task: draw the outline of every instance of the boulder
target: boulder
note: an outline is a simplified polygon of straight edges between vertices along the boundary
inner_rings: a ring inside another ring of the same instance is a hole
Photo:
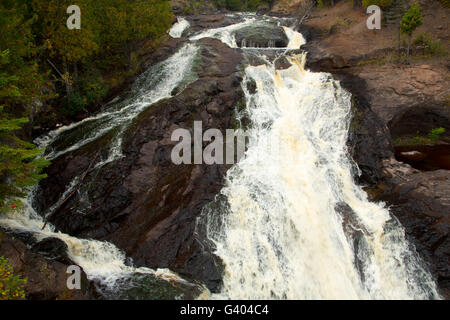
[[[64,262],[69,265],[73,264],[69,257],[67,253],[68,247],[66,243],[59,239],[50,237],[51,238],[46,238],[38,242],[31,247],[31,252],[39,254],[50,260],[56,260],[54,261]]]
[[[282,48],[287,47],[289,41],[285,33],[283,28],[278,26],[269,24],[263,25],[254,25],[242,28],[236,31],[235,34],[236,43],[237,43],[239,47],[249,47],[266,48],[271,47]]]
[[[82,270],[81,285],[81,290],[71,290],[67,288],[67,268],[73,263],[62,263],[53,259],[47,259],[42,255],[34,252],[27,247],[22,241],[8,234],[4,231],[0,230],[0,256],[7,258],[9,263],[13,268],[15,274],[27,279],[25,286],[26,299],[35,300],[90,300],[95,298],[95,288],[87,278],[86,274]],[[63,247],[60,242],[52,239],[43,242],[40,247],[48,252],[53,250],[54,253],[61,251]]]

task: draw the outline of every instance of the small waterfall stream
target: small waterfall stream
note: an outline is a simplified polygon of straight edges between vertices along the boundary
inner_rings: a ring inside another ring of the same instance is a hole
[[[187,44],[166,60],[156,64],[138,78],[130,90],[123,97],[119,97],[110,102],[100,113],[73,124],[62,127],[36,140],[39,147],[46,149],[45,157],[52,160],[78,149],[112,132],[109,144],[105,146],[108,156],[96,162],[94,169],[98,170],[103,166],[122,157],[122,141],[124,132],[139,114],[162,99],[171,98],[173,89],[178,88],[182,90],[190,83],[196,80],[196,74],[191,70],[199,48],[193,44]],[[129,262],[124,253],[111,243],[85,239],[79,239],[60,232],[56,232],[52,225],[48,224],[43,229],[44,219],[33,209],[34,190],[24,202],[25,206],[22,212],[0,216],[0,225],[16,232],[31,232],[37,241],[50,237],[58,238],[67,244],[69,258],[82,267],[90,280],[94,280],[101,284],[106,297],[115,298],[114,291],[123,289],[116,286],[128,286],[123,280],[131,280],[136,275],[150,275],[169,282],[176,282],[186,286],[196,287],[167,269],[153,270],[149,268],[134,268]],[[76,176],[66,189],[57,203],[47,210],[47,215],[53,211],[77,185],[80,177]]]

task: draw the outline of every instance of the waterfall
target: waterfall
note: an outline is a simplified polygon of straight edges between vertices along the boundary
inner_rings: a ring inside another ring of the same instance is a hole
[[[57,129],[39,138],[35,142],[42,148],[46,148],[46,158],[52,160],[77,149],[110,133],[114,135],[109,144],[109,158],[101,163],[104,164],[116,160],[122,156],[121,152],[123,133],[131,124],[136,117],[150,106],[162,100],[172,96],[172,91],[176,88],[184,89],[189,84],[196,80],[196,76],[192,69],[193,63],[197,55],[198,47],[192,44],[187,44],[170,57],[155,65],[138,77],[130,90],[124,97],[118,97],[106,105],[103,112],[80,121]]]
[[[173,38],[181,38],[185,30],[189,28],[190,27],[190,23],[185,19],[181,17],[180,16],[177,20],[177,21],[172,27],[169,32],[169,35]]]
[[[249,26],[256,21],[256,17],[245,17],[243,22],[223,27],[212,29],[208,29],[190,37],[190,40],[194,41],[199,40],[205,38],[216,38],[220,40],[227,45],[232,48],[236,48],[238,47],[234,33],[237,30],[244,27]]]
[[[255,49],[243,50],[245,55],[254,55],[266,64],[245,67],[242,85],[246,100],[246,108],[240,114],[250,120],[248,128],[249,142],[245,157],[228,171],[225,186],[215,202],[204,208],[197,227],[205,227],[207,236],[224,265],[223,286],[220,293],[209,296],[206,289],[202,297],[221,299],[440,299],[430,274],[422,267],[422,263],[413,246],[406,241],[404,229],[383,204],[370,202],[366,194],[353,179],[354,166],[346,146],[351,118],[351,97],[330,74],[310,72],[304,69],[306,55],[292,53],[305,43],[303,36],[290,28],[283,27],[289,42],[286,48],[274,50]],[[239,51],[235,36],[236,30],[250,25],[259,19],[276,19],[272,18],[242,15],[243,21],[229,26],[206,30],[190,37],[189,42],[167,59],[155,65],[137,79],[130,91],[107,104],[101,112],[84,120],[58,129],[38,139],[36,144],[46,149],[45,157],[52,160],[74,151],[109,134],[108,156],[95,164],[94,170],[122,157],[123,135],[139,114],[159,101],[172,97],[175,88],[179,93],[197,78],[192,68],[200,47],[194,41],[208,37],[216,38]],[[98,281],[114,291],[121,279],[137,273],[189,285],[186,281],[167,269],[132,268],[124,253],[111,243],[77,238],[58,232],[50,223],[42,230],[43,220],[32,207],[33,192],[31,192],[21,213],[0,215],[0,225],[16,232],[30,232],[39,240],[49,237],[59,238],[67,244],[69,257],[83,268],[89,279]],[[180,19],[169,32],[172,37],[181,37],[190,24],[184,19]],[[286,57],[291,66],[284,70],[275,70],[273,54]],[[66,186],[65,194],[69,194],[77,184],[79,177]],[[247,82],[256,82],[256,92],[247,89]],[[252,46],[251,40],[244,40],[242,46]],[[48,210],[58,207],[59,201]],[[274,46],[273,41],[269,41],[268,47]]]
[[[346,145],[351,117],[351,96],[329,74],[304,71],[305,55],[293,55],[288,58],[292,66],[285,70],[278,70],[271,64],[246,67],[243,83],[247,103],[245,112],[251,123],[248,130],[250,140],[245,158],[228,171],[226,185],[222,191],[220,205],[206,207],[204,213],[207,224],[207,233],[225,267],[222,291],[213,297],[221,299],[422,299],[439,298],[434,282],[405,238],[404,230],[383,205],[369,202],[366,193],[354,182],[352,165]],[[256,93],[250,93],[245,85],[249,80],[257,83]]]
[[[179,92],[196,79],[196,74],[191,70],[199,48],[193,44],[187,44],[166,60],[156,64],[138,78],[128,93],[123,97],[115,99],[107,105],[104,111],[81,121],[58,129],[36,140],[39,147],[47,149],[45,157],[49,159],[54,159],[84,146],[108,133],[113,133],[109,143],[106,147],[108,151],[108,157],[99,161],[94,168],[98,169],[108,163],[119,159],[122,155],[122,139],[125,131],[139,114],[159,101],[172,96],[172,91],[176,88],[180,88]],[[196,287],[167,269],[154,270],[147,268],[134,268],[128,263],[125,254],[111,243],[85,239],[79,239],[57,231],[50,223],[42,230],[44,223],[43,219],[34,209],[32,205],[35,193],[34,189],[24,201],[23,212],[4,214],[0,216],[0,225],[15,232],[31,232],[37,241],[50,237],[55,237],[65,242],[68,247],[68,254],[71,260],[82,267],[90,280],[96,280],[111,291],[115,291],[118,281],[131,277],[135,274],[151,275],[169,282],[175,282],[189,286]],[[60,200],[47,210],[51,212],[74,188],[77,184],[79,177],[75,177],[66,189]]]

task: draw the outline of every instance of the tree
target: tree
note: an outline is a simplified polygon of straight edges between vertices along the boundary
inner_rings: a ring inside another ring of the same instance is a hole
[[[400,27],[401,33],[406,34],[408,37],[407,60],[410,62],[410,51],[411,41],[412,35],[416,28],[423,24],[422,20],[422,16],[420,7],[417,3],[413,3],[409,9],[404,15],[400,23]]]
[[[27,5],[21,1],[6,1],[4,0],[0,2],[0,30],[2,30],[2,36],[0,39],[0,71],[3,81],[9,81],[0,83],[0,104],[11,111],[20,107],[22,110],[24,104],[30,104],[36,96],[40,95],[45,83],[43,76],[38,69],[38,62],[35,57],[38,50],[34,44],[34,36],[32,32],[32,25],[36,20],[36,16],[30,14]],[[31,118],[35,110],[29,109],[29,115]]]
[[[12,118],[8,119],[3,111],[3,107],[0,107],[0,206],[0,210],[4,212],[21,204],[13,201],[16,198],[25,196],[28,188],[38,183],[38,181],[46,176],[40,173],[43,168],[48,165],[47,161],[37,157],[43,152],[32,144],[24,141],[16,137],[13,132],[20,129],[24,123],[28,122],[28,118]]]
[[[366,8],[370,6],[371,5],[376,5],[382,8],[382,9],[386,9],[392,6],[393,0],[362,0],[361,3],[362,7]],[[357,0],[356,2],[358,2]]]
[[[99,32],[101,36],[100,42],[103,48],[107,50],[116,47],[125,47],[127,58],[130,69],[133,64],[132,54],[136,48],[136,44],[143,39],[150,38],[154,40],[154,46],[157,46],[159,40],[171,26],[173,19],[170,3],[165,0],[139,0],[135,1],[117,0],[98,0],[96,4],[102,14],[98,19]]]
[[[22,125],[28,122],[28,118],[10,118],[4,111],[4,107],[0,105],[0,211],[4,212],[21,205],[21,203],[15,202],[15,198],[25,197],[29,187],[34,186],[41,179],[47,176],[39,173],[48,165],[48,161],[37,157],[44,151],[37,148],[32,144],[24,141],[15,136],[14,132],[21,129]],[[6,79],[0,77],[0,82]]]
[[[65,85],[67,97],[70,97],[72,84],[70,66],[72,67],[76,76],[77,64],[84,61],[98,51],[98,47],[95,30],[95,0],[78,0],[77,5],[81,8],[82,22],[81,29],[77,29],[69,30],[65,24],[69,16],[66,11],[68,7],[73,3],[69,0],[33,0],[33,10],[38,17],[38,22],[36,28],[39,32],[39,35],[49,51],[50,58],[54,58],[62,64],[63,68],[62,72],[57,69],[54,63],[50,63],[56,70]]]

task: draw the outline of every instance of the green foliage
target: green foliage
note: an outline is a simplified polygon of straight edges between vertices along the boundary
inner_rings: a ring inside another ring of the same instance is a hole
[[[74,3],[69,0],[30,0],[31,6],[30,12],[36,19],[33,30],[38,34],[36,45],[45,50],[42,54],[43,60],[40,64],[50,64],[57,87],[57,91],[66,94],[60,94],[57,103],[62,106],[58,109],[59,114],[68,117],[83,111],[87,105],[100,101],[106,94],[110,86],[105,83],[105,76],[115,80],[110,82],[111,85],[119,85],[129,75],[134,74],[137,70],[138,50],[153,50],[165,35],[173,20],[173,16],[169,1],[165,0],[82,0],[75,2],[81,8],[81,30],[69,30],[66,26],[66,22],[69,16],[66,11],[67,7]],[[145,41],[145,47],[141,42]]]
[[[83,74],[82,78],[80,78],[79,82],[80,88],[80,92],[87,105],[98,103],[107,93],[109,89],[108,85],[104,81],[99,71],[93,68],[89,71]]]
[[[421,11],[420,7],[417,3],[413,3],[409,9],[404,15],[400,24],[401,32],[410,36],[412,35],[412,34],[416,29],[418,27],[423,24]]]
[[[245,10],[246,6],[245,7],[246,3],[245,1],[237,0],[226,0],[226,5],[229,10],[237,11],[241,10]]]
[[[429,138],[433,141],[434,141],[438,140],[440,136],[446,132],[445,128],[440,127],[442,128],[438,128],[431,130],[431,131],[428,135]]]
[[[440,0],[441,4],[446,8],[450,8],[450,0]]]
[[[39,17],[36,26],[44,38],[51,57],[62,57],[65,61],[70,62],[81,61],[94,54],[98,49],[98,45],[95,32],[95,11],[94,0],[78,0],[76,4],[80,7],[82,15],[82,26],[80,30],[69,30],[66,25],[66,21],[68,17],[66,10],[73,2],[69,0],[32,0],[33,12]]]
[[[74,116],[84,111],[87,105],[87,101],[86,98],[83,98],[81,93],[79,92],[75,92],[71,94],[70,94],[64,102],[62,109],[64,114],[69,117]]]
[[[424,52],[425,54],[441,56],[446,54],[446,51],[440,40],[434,40],[432,36],[429,34],[421,31],[413,41],[415,45],[421,46],[424,48]]]
[[[12,199],[24,196],[29,187],[36,184],[38,180],[45,176],[39,173],[48,163],[41,159],[34,159],[43,152],[33,145],[18,138],[15,133],[29,120],[21,115],[28,111],[27,105],[40,94],[40,88],[43,84],[42,78],[38,73],[36,61],[34,61],[34,49],[31,31],[31,20],[27,18],[24,12],[28,7],[18,4],[9,4],[1,1],[0,6],[1,25],[11,32],[2,37],[0,44],[0,168],[0,211],[6,211],[12,206],[7,203]],[[8,20],[12,25],[3,24]],[[18,112],[17,108],[23,108],[22,112]]]
[[[145,1],[141,0],[134,1],[116,0],[97,0],[96,5],[97,9],[104,14],[97,16],[98,23],[99,42],[104,49],[110,49],[116,46],[125,44],[131,41],[141,40],[149,37],[156,39],[164,34],[171,24],[173,20],[173,16],[169,2],[160,0]]]
[[[2,35],[0,39],[0,105],[4,105],[8,109],[13,110],[17,105],[25,103],[30,103],[37,95],[41,94],[41,90],[44,84],[43,76],[38,71],[37,60],[34,58],[37,50],[34,44],[34,37],[32,31],[32,24],[36,21],[36,17],[28,13],[28,7],[20,1],[0,1],[0,30],[2,30]]]
[[[18,275],[14,275],[14,271],[12,267],[8,264],[8,259],[0,256],[0,300],[18,300],[25,299],[25,295],[24,286],[26,284],[27,280],[23,278]]]
[[[141,53],[155,48],[164,37],[173,20],[173,14],[168,0],[81,0],[74,2],[81,8],[81,30],[69,30],[65,24],[69,16],[65,10],[74,3],[70,0],[0,0],[0,27],[2,34],[0,41],[0,212],[21,204],[10,202],[25,195],[28,189],[45,176],[41,172],[48,162],[38,157],[43,151],[19,138],[25,136],[23,127],[30,118],[39,120],[37,106],[50,98],[54,98],[52,103],[58,119],[71,117],[86,110],[89,105],[100,102],[106,95],[110,87],[104,79],[114,79],[116,85],[120,85],[123,80],[138,69],[136,61]]]
[[[44,151],[36,148],[33,144],[25,142],[14,135],[14,132],[21,129],[22,125],[28,122],[28,118],[9,118],[7,114],[3,111],[3,107],[0,107],[0,202],[0,211],[7,211],[13,205],[20,205],[20,203],[9,202],[14,198],[23,197],[31,186],[35,185],[39,180],[45,177],[41,172],[44,167],[48,165],[48,161],[37,157]]]
[[[362,6],[365,8],[369,7],[371,5],[376,5],[383,9],[389,8],[393,4],[393,0],[362,0]]]

